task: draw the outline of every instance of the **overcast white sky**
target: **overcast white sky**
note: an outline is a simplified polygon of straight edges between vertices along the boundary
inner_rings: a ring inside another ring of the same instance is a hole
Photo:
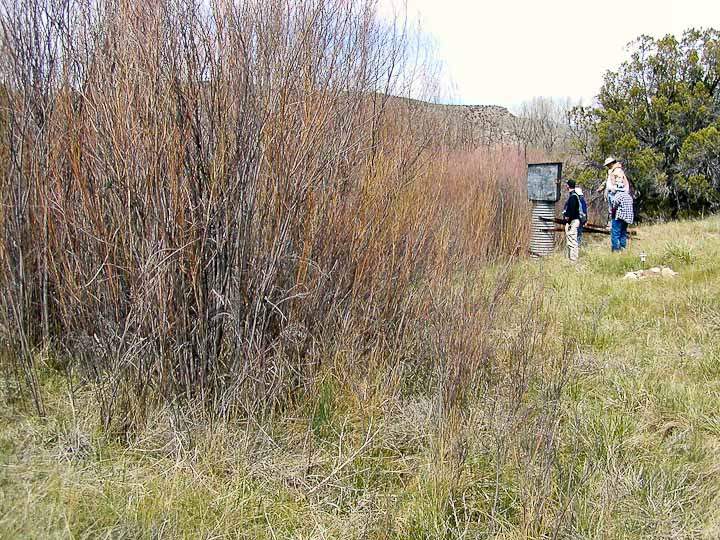
[[[600,0],[593,2],[578,0],[407,0],[408,17],[412,20],[419,20],[424,31],[433,36],[447,77],[452,81],[454,89],[451,101],[468,104],[497,104],[512,108],[536,96],[571,98],[588,104],[599,91],[605,70],[617,68],[628,56],[626,44],[642,34],[660,37],[670,33],[680,36],[686,28],[720,28],[720,0]],[[379,0],[381,13],[390,13],[392,5],[402,4],[402,0]]]

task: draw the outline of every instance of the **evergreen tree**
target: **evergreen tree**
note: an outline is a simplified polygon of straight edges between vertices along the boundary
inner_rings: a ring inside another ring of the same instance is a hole
[[[680,40],[670,35],[657,40],[643,35],[631,44],[631,57],[616,70],[607,72],[595,107],[574,109],[571,114],[571,124],[576,135],[576,145],[585,158],[585,181],[603,176],[602,160],[610,154],[623,161],[627,172],[636,189],[638,205],[646,216],[671,216],[692,215],[720,209],[720,33],[715,29],[686,31]]]

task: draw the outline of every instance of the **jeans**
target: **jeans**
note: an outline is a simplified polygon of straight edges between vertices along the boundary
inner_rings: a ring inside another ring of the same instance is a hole
[[[628,223],[620,219],[613,219],[611,226],[611,243],[612,251],[618,251],[626,248],[627,240],[627,233]]]
[[[582,225],[581,223],[578,227],[577,232],[577,241],[578,247],[581,247],[582,243]]]

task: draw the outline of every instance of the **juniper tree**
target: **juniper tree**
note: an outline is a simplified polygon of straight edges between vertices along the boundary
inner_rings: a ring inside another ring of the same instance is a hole
[[[668,216],[692,215],[720,208],[720,165],[718,154],[720,119],[720,32],[714,29],[702,30],[691,29],[684,32],[681,40],[671,35],[659,39],[643,35],[630,44],[631,56],[615,71],[607,71],[595,107],[577,108],[572,111],[572,123],[576,136],[576,144],[585,159],[584,180],[601,177],[602,161],[609,154],[622,160],[637,191],[639,205],[647,216]]]

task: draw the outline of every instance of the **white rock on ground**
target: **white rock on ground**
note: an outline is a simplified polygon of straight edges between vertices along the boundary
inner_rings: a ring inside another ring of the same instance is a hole
[[[623,279],[632,280],[638,280],[645,279],[649,277],[674,277],[679,274],[668,267],[654,267],[648,270],[640,270],[626,273]]]

